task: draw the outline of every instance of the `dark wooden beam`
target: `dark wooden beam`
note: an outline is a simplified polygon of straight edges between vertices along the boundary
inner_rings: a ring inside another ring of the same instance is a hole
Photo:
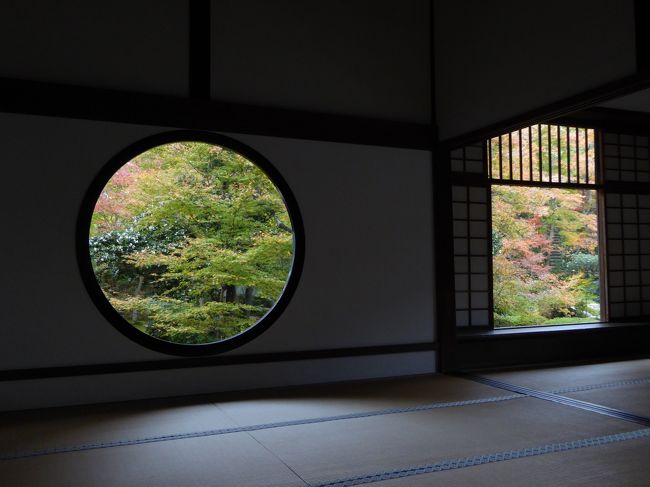
[[[594,106],[605,101],[620,97],[650,87],[650,70],[632,75],[558,101],[520,114],[471,132],[441,141],[442,145],[448,149],[459,147],[488,139],[504,133],[514,131],[538,123],[545,123]]]
[[[601,107],[593,107],[559,117],[549,121],[563,125],[591,127],[613,132],[639,134],[646,134],[650,133],[650,113]]]
[[[190,0],[189,5],[189,93],[190,97],[200,99],[210,99],[211,93],[211,0]]]
[[[646,72],[650,71],[650,3],[645,0],[635,0],[634,4],[635,26],[635,37],[636,59],[637,72]]]
[[[431,149],[431,125],[377,119],[230,103],[165,95],[158,95],[30,81],[0,78],[0,112],[24,114],[155,126],[261,135],[360,144],[423,149]]]
[[[448,152],[440,149],[437,119],[435,55],[435,11],[434,4],[432,0],[429,4],[430,12],[430,58],[431,120],[432,159],[433,219],[432,226],[434,234],[434,265],[433,269],[435,302],[434,309],[435,322],[434,327],[435,339],[439,345],[438,347],[436,368],[437,372],[445,372],[455,370],[455,333],[456,329],[454,304],[455,298],[453,282],[454,278],[453,263],[450,172]]]

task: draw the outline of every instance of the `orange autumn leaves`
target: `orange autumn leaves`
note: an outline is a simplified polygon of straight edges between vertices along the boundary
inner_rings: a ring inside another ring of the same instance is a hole
[[[500,186],[492,187],[493,251],[493,281],[495,324],[499,326],[510,326],[565,322],[588,321],[598,314],[598,248],[596,191],[590,190],[574,190],[547,188]]]

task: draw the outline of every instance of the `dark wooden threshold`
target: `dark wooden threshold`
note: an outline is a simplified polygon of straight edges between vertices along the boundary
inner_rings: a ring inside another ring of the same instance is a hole
[[[650,322],[630,322],[628,323],[607,323],[550,327],[531,327],[522,331],[505,330],[466,332],[458,335],[456,346],[456,370],[463,370],[544,365],[554,363],[566,363],[588,360],[604,360],[610,357],[636,356],[650,353]]]
[[[354,357],[432,351],[437,348],[435,343],[415,343],[411,344],[387,345],[380,346],[284,352],[238,355],[227,355],[137,362],[81,365],[9,370],[0,371],[0,381],[11,381],[106,374],[125,373],[218,366],[267,363]]]
[[[601,322],[597,323],[583,323],[560,325],[509,327],[505,328],[487,329],[478,328],[474,330],[469,329],[458,332],[458,341],[489,340],[509,338],[515,338],[523,336],[534,336],[570,333],[578,332],[579,333],[596,330],[606,330],[614,328],[629,327],[650,327],[650,322]]]

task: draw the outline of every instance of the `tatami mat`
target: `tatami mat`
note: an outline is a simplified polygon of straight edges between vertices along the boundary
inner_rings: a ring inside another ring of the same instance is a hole
[[[650,359],[584,365],[541,369],[506,371],[486,373],[478,373],[477,375],[529,388],[548,392],[569,387],[608,383],[621,380],[650,378]]]
[[[372,471],[382,471],[454,458],[602,435],[638,429],[639,425],[532,398],[524,398],[519,400],[398,415],[386,416],[252,432],[251,434],[308,482],[314,483],[359,475]]]
[[[461,378],[440,375],[248,393],[58,409],[0,414],[0,486],[5,487],[121,486],[191,487],[302,486],[451,460],[637,431],[641,425],[563,404],[522,396],[497,402],[487,402],[513,393]],[[620,442],[421,475],[376,483],[383,486],[519,486],[566,485],[571,486],[650,485],[650,438],[638,439],[636,432],[633,438]],[[650,385],[643,380],[650,377],[650,359],[627,362],[488,374],[481,375],[531,388],[549,391],[618,381],[617,385],[562,393],[563,395],[650,417]],[[2,459],[2,454],[80,445],[95,444],[79,451],[60,453],[49,450],[28,458]],[[183,435],[129,445],[123,442],[165,435]],[[412,410],[430,404],[443,404],[443,408]],[[244,428],[247,432],[222,432],[230,428]],[[204,432],[207,436],[189,437],[194,432]],[[354,417],[332,419],[343,414]],[[116,442],[106,448],[103,442]]]
[[[510,394],[501,390],[462,379],[439,375],[405,379],[319,386],[309,390],[297,389],[260,393],[256,396],[245,394],[221,396],[207,396],[200,399],[175,399],[89,406],[17,413],[0,414],[0,455],[45,449],[70,447],[92,443],[102,443],[198,432],[265,423],[308,419],[383,410],[389,408],[415,406],[494,397]]]
[[[385,381],[379,381],[320,386],[308,389],[295,389],[269,393],[255,397],[246,397],[216,402],[220,409],[239,425],[246,425],[304,419],[374,411],[393,408],[414,406],[437,403],[443,403],[508,395],[513,394],[506,391],[470,381],[443,375],[436,375]]]
[[[650,439],[646,438],[576,450],[469,467],[456,470],[443,471],[391,480],[382,481],[370,484],[377,487],[429,487],[434,486],[457,487],[547,487],[552,486],[575,487],[648,487],[650,483]]]
[[[233,487],[288,487],[306,485],[274,456],[246,433],[237,433],[230,435],[218,436],[87,451],[0,462],[0,484],[4,487]]]
[[[0,415],[0,453],[7,453],[66,446],[174,434],[200,430],[231,427],[235,424],[224,412],[211,403],[177,400],[165,400],[89,406],[36,411],[4,413]]]

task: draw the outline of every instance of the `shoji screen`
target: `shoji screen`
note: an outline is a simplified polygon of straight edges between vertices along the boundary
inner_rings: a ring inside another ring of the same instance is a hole
[[[623,318],[627,319],[650,315],[650,188],[647,184],[650,179],[650,160],[647,136],[612,133],[603,133],[602,138],[602,148],[605,180],[606,232],[609,311],[610,319],[614,320]]]
[[[456,318],[456,325],[460,327],[484,327],[490,324],[489,270],[490,260],[490,205],[488,189],[486,185],[459,184],[453,183],[452,190],[453,245],[454,259],[454,275]],[[484,175],[486,167],[484,145],[480,143],[451,151],[451,165],[452,175],[459,176]]]

